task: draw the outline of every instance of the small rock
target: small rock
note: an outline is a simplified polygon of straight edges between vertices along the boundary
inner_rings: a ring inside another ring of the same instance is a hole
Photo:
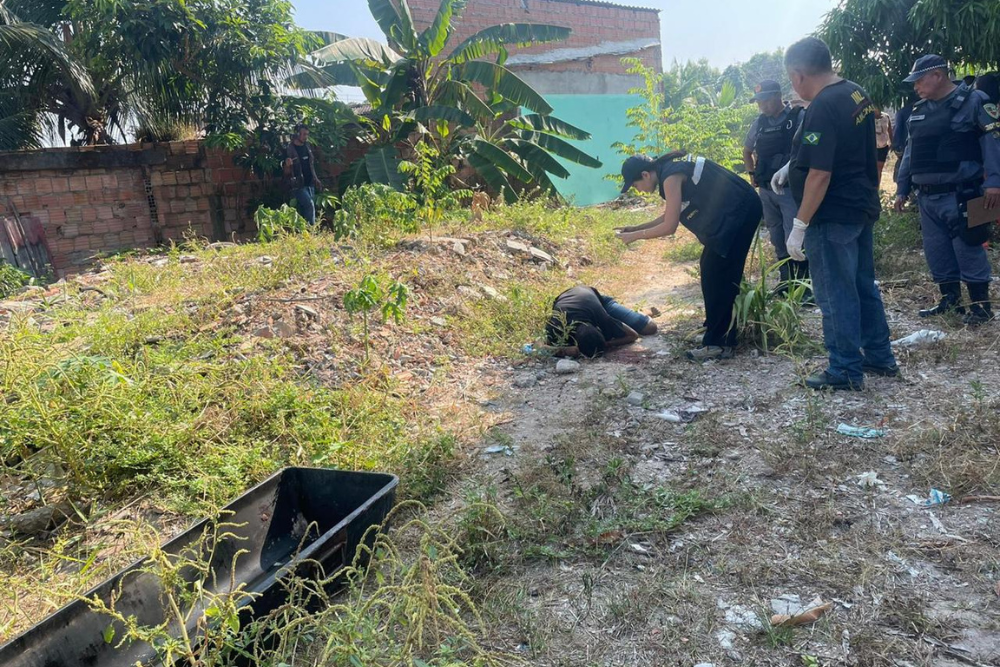
[[[435,326],[441,327],[445,327],[447,323],[445,319],[440,317],[430,317],[430,322]]]
[[[37,508],[21,514],[9,517],[6,522],[7,528],[15,534],[28,535],[37,535],[57,526],[65,521],[74,513],[72,505],[67,500],[58,503]]]
[[[157,257],[149,261],[151,266],[158,267],[163,267],[169,264],[169,259],[165,257]]]
[[[293,337],[296,333],[296,329],[291,325],[283,321],[279,321],[272,326],[276,334],[282,338],[288,338]]]
[[[642,406],[646,398],[644,393],[637,391],[633,391],[626,397],[626,401],[631,405],[636,406]]]
[[[452,243],[451,247],[452,251],[461,256],[466,256],[467,252],[465,246],[462,242],[456,240]]]
[[[532,375],[523,375],[516,378],[513,383],[513,386],[517,388],[529,388],[534,386],[537,384],[537,380],[536,376]]]
[[[272,339],[276,336],[275,330],[268,326],[263,327],[259,328],[252,333],[253,336],[261,338]]]
[[[760,617],[752,610],[739,605],[734,605],[725,611],[725,620],[729,624],[743,630],[761,630],[763,627]]]
[[[715,633],[716,639],[723,650],[730,651],[735,647],[733,643],[736,639],[736,634],[730,630],[722,629]]]
[[[269,265],[273,263],[273,258],[269,256],[260,256],[257,261],[262,264],[267,265]]]
[[[489,298],[500,301],[506,301],[506,297],[493,287],[492,286],[480,283],[476,283],[476,287]]]
[[[319,313],[314,309],[308,306],[301,304],[295,304],[295,311],[302,314],[309,319],[315,320],[319,320]]]
[[[579,362],[569,359],[561,359],[556,363],[555,372],[558,374],[571,374],[579,372],[581,368],[581,364]]]
[[[579,258],[579,262],[581,266],[588,266],[593,264],[593,260],[588,256],[584,255]]]
[[[196,263],[199,261],[198,258],[192,255],[181,255],[178,259],[179,263],[183,264]]]
[[[217,250],[221,250],[225,248],[237,247],[237,244],[232,242],[214,242],[206,246],[210,249]]]
[[[699,663],[695,665],[693,666],[695,667],[715,667],[714,663]]]
[[[516,240],[512,239],[506,239],[506,247],[511,250],[527,254],[530,254],[531,249],[528,245]]]
[[[462,295],[475,300],[478,300],[482,298],[482,295],[479,291],[472,287],[464,285],[457,286],[457,292]]]
[[[554,263],[554,258],[547,253],[535,247],[531,247],[529,250],[532,257],[537,260],[549,264]]]

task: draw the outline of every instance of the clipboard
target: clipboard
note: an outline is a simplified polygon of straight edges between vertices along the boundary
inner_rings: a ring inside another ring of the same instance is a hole
[[[968,228],[971,229],[986,224],[992,223],[1000,220],[1000,208],[988,209],[984,208],[985,197],[980,197],[970,200],[966,203],[967,219]]]

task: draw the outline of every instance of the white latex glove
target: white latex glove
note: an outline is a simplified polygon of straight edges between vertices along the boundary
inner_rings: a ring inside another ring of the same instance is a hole
[[[779,195],[784,195],[784,186],[788,183],[790,162],[787,163],[773,175],[770,184],[772,191]]]
[[[804,236],[808,225],[797,218],[794,219],[793,228],[786,241],[786,248],[791,258],[797,261],[805,261],[805,256],[803,249]]]

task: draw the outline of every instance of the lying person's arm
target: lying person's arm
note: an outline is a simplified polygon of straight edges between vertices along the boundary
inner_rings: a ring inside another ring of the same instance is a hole
[[[639,334],[627,325],[623,323],[619,323],[619,325],[624,332],[624,335],[613,339],[607,340],[605,344],[609,348],[620,347],[634,343],[639,338]]]
[[[577,346],[554,346],[546,344],[539,344],[535,347],[538,351],[547,353],[554,357],[577,357],[581,355]]]

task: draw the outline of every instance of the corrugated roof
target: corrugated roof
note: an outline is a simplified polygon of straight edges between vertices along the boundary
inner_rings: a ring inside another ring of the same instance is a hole
[[[623,4],[615,2],[611,2],[606,0],[551,0],[549,1],[581,5],[593,5],[614,8],[648,12],[658,13],[662,10],[655,8]]]

